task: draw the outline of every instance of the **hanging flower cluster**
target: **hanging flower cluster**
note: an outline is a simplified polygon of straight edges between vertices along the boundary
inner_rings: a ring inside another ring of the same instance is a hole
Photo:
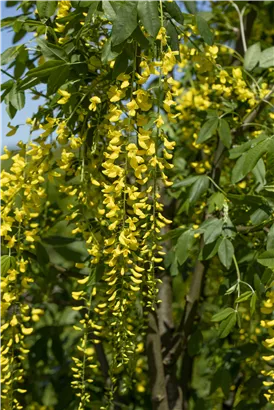
[[[63,0],[58,2],[57,21],[59,19],[65,18],[67,16],[68,16],[70,8],[71,8],[71,3],[70,1]],[[68,39],[65,35],[65,37],[62,36],[63,31],[64,32],[67,22],[65,23],[59,23],[58,21],[54,24],[56,24],[56,28],[54,30],[58,33],[60,33],[58,40],[59,43],[62,44]]]
[[[8,409],[18,409],[22,408],[18,400],[17,394],[26,392],[21,386],[23,382],[23,372],[22,363],[29,351],[24,338],[31,334],[33,329],[30,323],[39,320],[39,315],[44,314],[42,309],[32,307],[27,301],[28,290],[34,281],[33,273],[30,268],[30,261],[25,251],[33,251],[35,247],[34,243],[39,239],[39,235],[43,228],[37,222],[38,218],[44,207],[46,194],[43,184],[45,180],[44,176],[48,171],[50,162],[48,158],[50,153],[51,145],[44,142],[41,137],[38,144],[31,143],[25,144],[18,142],[19,151],[15,156],[5,148],[1,160],[13,160],[8,172],[3,169],[1,173],[2,189],[1,195],[2,201],[2,224],[1,229],[2,245],[8,252],[4,261],[1,286],[2,290],[2,347],[2,398]]]
[[[271,364],[274,358],[273,354],[265,355],[261,357],[266,362],[268,369],[261,372],[265,377],[264,385],[267,389],[267,393],[264,394],[268,401],[273,404],[274,402],[274,392],[273,388],[274,384],[274,372],[271,368]],[[274,333],[273,328],[274,324],[274,320],[262,320],[261,323],[262,328],[266,328],[270,336],[264,341],[264,346],[272,352],[274,345]],[[274,297],[274,293],[272,288],[267,293],[267,299],[263,303],[261,310],[262,313],[268,315],[273,313]]]
[[[20,324],[25,335],[32,330],[22,324],[30,317],[26,313],[30,306],[21,306],[22,313],[10,305],[17,306],[24,290],[18,287],[12,292],[15,282],[19,282],[20,273],[26,273],[28,264],[23,255],[24,249],[35,249],[35,243],[51,228],[47,215],[50,204],[47,200],[47,182],[53,183],[63,197],[68,199],[65,220],[71,228],[71,235],[84,239],[89,257],[87,261],[76,263],[75,268],[88,267],[90,274],[77,281],[72,296],[76,304],[73,308],[80,314],[79,325],[74,327],[82,333],[74,360],[72,384],[80,398],[79,409],[84,408],[90,397],[87,387],[91,380],[91,370],[96,368],[92,345],[106,338],[113,341],[111,372],[134,358],[140,344],[140,333],[149,309],[155,309],[159,272],[164,269],[161,265],[164,253],[160,244],[162,230],[170,221],[164,217],[161,199],[163,187],[171,186],[167,173],[173,167],[171,163],[175,142],[170,140],[164,130],[165,121],[174,121],[173,107],[175,103],[173,98],[177,93],[174,87],[175,82],[169,74],[177,62],[176,55],[168,46],[165,27],[161,27],[157,39],[160,44],[156,54],[151,49],[148,53],[139,52],[136,44],[132,72],[120,74],[109,88],[107,95],[103,95],[100,88],[93,84],[92,92],[84,88],[79,92],[90,101],[87,109],[82,109],[80,104],[76,107],[78,115],[78,129],[75,134],[70,127],[70,118],[59,116],[55,118],[49,114],[41,124],[36,120],[28,120],[32,131],[42,129],[40,136],[26,144],[20,143],[20,152],[14,156],[7,150],[2,159],[12,158],[14,163],[8,172],[3,170],[3,239],[11,255],[15,255],[15,268],[7,271],[7,280],[2,284],[9,289],[3,296],[9,321],[5,322],[3,330],[8,330]],[[65,30],[65,24],[58,24],[58,18],[67,17],[71,2],[59,2],[56,31],[59,37]],[[58,90],[57,107],[66,105],[72,97],[71,91],[65,86]],[[99,262],[104,264],[103,282],[95,286],[92,278]],[[158,97],[150,85],[152,76],[158,77]],[[20,286],[27,287],[34,279],[25,277]],[[42,227],[37,221],[42,213],[46,217]],[[60,151],[59,159],[52,156],[52,148]],[[34,318],[41,312],[36,309],[31,313]],[[57,40],[62,43],[66,39],[61,37]],[[152,110],[156,101],[157,112]],[[135,330],[132,323],[139,323]]]

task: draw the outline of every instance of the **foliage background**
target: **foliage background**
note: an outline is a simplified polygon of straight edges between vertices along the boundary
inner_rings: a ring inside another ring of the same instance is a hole
[[[207,272],[202,284],[202,292],[198,309],[191,321],[191,331],[187,333],[186,353],[183,367],[179,359],[176,374],[184,388],[189,409],[247,409],[272,408],[265,398],[266,389],[261,372],[265,365],[261,357],[272,353],[264,343],[269,331],[260,323],[266,320],[271,298],[271,289],[273,261],[260,263],[259,256],[267,249],[273,253],[273,143],[259,152],[250,152],[254,143],[264,144],[273,131],[273,105],[265,105],[250,122],[258,125],[242,127],[242,121],[247,119],[255,106],[249,100],[256,99],[255,104],[269,93],[273,84],[273,65],[261,68],[259,60],[244,72],[244,84],[238,84],[243,79],[237,70],[232,75],[232,67],[244,66],[244,58],[236,59],[220,47],[219,59],[197,30],[187,26],[187,30],[194,31],[194,39],[203,51],[191,54],[192,45],[188,43],[188,50],[183,49],[183,62],[174,76],[179,82],[176,110],[182,114],[172,123],[166,121],[165,132],[177,142],[171,175],[174,185],[164,195],[165,215],[172,219],[171,229],[165,235],[168,252],[165,260],[168,288],[164,288],[164,293],[172,290],[172,324],[177,330],[186,306],[186,300],[197,263]],[[47,200],[53,205],[47,216],[51,227],[37,243],[36,252],[37,260],[32,262],[32,275],[36,279],[24,296],[30,305],[43,308],[44,313],[34,326],[34,334],[27,338],[30,349],[24,365],[24,386],[29,391],[22,401],[25,409],[61,410],[77,408],[77,401],[70,385],[72,378],[71,365],[80,334],[74,327],[79,319],[79,313],[71,309],[73,302],[70,294],[76,287],[76,279],[90,272],[88,267],[79,270],[75,264],[85,262],[88,256],[83,238],[71,235],[71,226],[55,217],[54,211],[65,214],[69,203],[74,204],[74,199],[59,195],[58,182],[48,185]],[[151,409],[150,375],[144,348],[146,342],[140,341],[140,350],[134,374],[135,384],[131,390],[129,374],[125,373],[119,389],[120,395],[118,408],[144,410]],[[201,3],[196,6],[207,12],[213,7],[212,14],[203,14],[215,30],[216,41],[237,48],[237,32],[232,29],[239,26],[238,14],[227,2]],[[264,2],[264,8],[257,2],[237,2],[240,9],[247,5],[250,14],[256,10],[255,28],[247,38],[248,47],[260,41],[262,49],[273,47],[273,2]],[[241,324],[230,329],[221,337],[218,326],[212,323],[212,316],[224,308],[234,307],[237,296],[235,286],[239,264],[243,281],[253,289],[240,304]],[[95,383],[90,385],[92,402],[89,408],[98,409],[102,406],[102,398],[109,386],[102,368],[95,371]],[[222,86],[226,81],[220,81],[220,68],[229,72],[231,92],[218,88],[212,93],[214,85]],[[221,141],[226,145],[223,164],[214,166],[214,160]],[[233,242],[233,250],[227,245],[225,253],[216,254],[223,240]],[[249,159],[235,168],[236,159],[248,150]],[[220,131],[220,118],[224,113],[230,130]],[[192,13],[194,4],[180,5],[185,12]],[[181,97],[188,89],[193,93],[189,105],[186,97]],[[165,335],[171,338],[177,335],[173,328]],[[23,115],[15,118],[16,125],[26,119]],[[60,146],[54,153],[56,162],[60,156]],[[100,266],[95,273],[94,282],[100,277]],[[213,224],[205,224],[205,212]],[[211,129],[202,128],[210,120]],[[260,132],[265,127],[266,131],[260,140]],[[257,80],[260,92],[254,91]],[[27,103],[28,117],[32,108]],[[237,260],[233,264],[234,249]],[[240,45],[239,53],[244,55]],[[210,110],[207,101],[212,103]],[[215,185],[207,176],[213,178]]]

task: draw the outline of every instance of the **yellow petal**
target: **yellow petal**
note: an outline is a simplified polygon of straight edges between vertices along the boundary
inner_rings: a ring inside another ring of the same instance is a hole
[[[76,281],[80,284],[84,284],[88,282],[89,278],[89,276],[86,277],[86,278],[78,280]]]

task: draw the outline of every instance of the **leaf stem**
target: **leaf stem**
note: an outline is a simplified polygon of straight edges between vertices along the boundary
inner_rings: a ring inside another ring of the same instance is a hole
[[[240,297],[241,293],[240,288],[241,276],[237,260],[234,254],[233,256],[233,261],[236,269],[237,277],[237,281],[238,285],[237,288],[237,292],[238,298]],[[237,312],[238,310],[239,302],[238,304],[237,302],[235,309]]]
[[[207,175],[207,177],[216,188],[222,193],[223,193],[226,198],[227,198],[227,196],[225,192],[225,191],[222,190],[218,185],[211,177]]]
[[[243,47],[244,52],[248,51],[247,50],[246,40],[245,35],[244,26],[243,17],[246,7],[243,8],[242,11],[240,11],[238,6],[232,1],[231,2],[232,6],[235,8],[238,14],[239,18],[240,28],[241,36]]]
[[[255,292],[251,285],[250,286],[247,282],[240,280],[240,283],[244,284],[250,288],[253,294]]]

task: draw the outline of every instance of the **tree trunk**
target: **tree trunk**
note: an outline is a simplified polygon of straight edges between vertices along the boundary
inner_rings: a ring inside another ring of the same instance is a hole
[[[148,361],[149,371],[149,375],[151,386],[152,410],[169,410],[166,387],[165,384],[165,377],[161,347],[161,341],[158,323],[157,315],[155,311],[150,311],[148,319],[148,326],[146,346]]]

